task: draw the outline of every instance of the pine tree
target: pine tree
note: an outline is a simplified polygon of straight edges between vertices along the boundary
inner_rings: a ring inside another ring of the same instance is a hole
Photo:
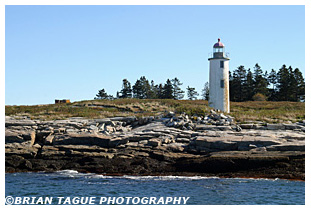
[[[240,65],[233,73],[232,78],[230,86],[230,97],[232,101],[245,101],[246,99],[246,91],[245,87],[246,77],[246,71],[244,67],[244,66]]]
[[[291,101],[302,101],[304,100],[304,96],[305,88],[304,79],[301,72],[300,72],[298,68],[297,67],[294,71],[293,69],[290,65],[288,69],[289,74],[288,87],[288,100]]]
[[[204,100],[209,100],[209,84],[207,81],[204,85],[204,88],[202,90],[202,96]]]
[[[184,92],[186,91],[181,90],[180,86],[184,83],[179,82],[181,81],[176,77],[175,78],[171,80],[171,82],[173,86],[173,98],[177,100],[179,100],[183,98],[184,96]]]
[[[295,97],[296,101],[305,101],[305,82],[302,74],[298,68],[295,68],[294,72],[293,73],[297,85],[295,89]]]
[[[97,95],[96,93],[96,97],[93,98],[96,99],[107,99],[112,100],[113,98],[113,96],[112,95],[108,95],[105,90],[104,88],[100,90],[99,91]]]
[[[149,98],[151,99],[155,99],[159,98],[157,94],[158,92],[158,86],[154,84],[154,82],[155,81],[151,80],[150,91]]]
[[[132,96],[132,91],[130,82],[126,79],[123,79],[122,90],[120,91],[121,95],[121,96],[118,97],[122,98],[131,98]]]
[[[162,99],[166,98],[165,97],[163,85],[161,83],[158,85],[156,85],[157,93],[157,98]]]
[[[297,89],[296,91],[298,85],[296,80],[294,76],[293,68],[290,66],[289,65],[288,72],[289,73],[288,80],[288,86],[287,95],[288,93],[287,100],[290,101],[297,101],[297,96],[296,98],[297,94],[296,96]]]
[[[137,80],[135,84],[133,85],[132,89],[133,93],[133,97],[135,98],[144,99],[150,98],[151,92],[151,88],[149,82],[146,78],[147,77],[143,76],[138,80]]]
[[[142,85],[140,80],[137,80],[133,86],[132,89],[133,94],[133,98],[139,98],[139,99],[143,98],[143,90]]]
[[[256,62],[254,69],[254,94],[259,93],[260,93],[266,96],[268,95],[268,82],[265,78],[262,70],[260,66]]]
[[[188,86],[187,89],[187,95],[189,100],[196,100],[198,95],[200,95],[196,92],[198,91],[195,91],[195,88],[192,88]]]
[[[288,98],[289,94],[289,71],[285,64],[279,70],[277,74],[277,83],[278,81],[277,88],[277,97],[278,101],[288,101],[289,97]]]
[[[164,88],[163,93],[163,97],[166,99],[173,99],[173,86],[170,80],[168,79],[167,78],[166,85],[165,83],[163,90]]]
[[[245,91],[246,95],[245,100],[249,101],[253,99],[254,93],[254,85],[253,74],[250,69],[248,69],[246,77],[246,79],[244,87],[245,87]]]
[[[269,89],[270,94],[269,95],[269,100],[274,101],[278,100],[277,99],[277,94],[275,93],[277,93],[276,89],[277,81],[277,74],[275,70],[273,69],[272,69],[268,77],[268,80],[271,85],[272,83],[272,89]]]

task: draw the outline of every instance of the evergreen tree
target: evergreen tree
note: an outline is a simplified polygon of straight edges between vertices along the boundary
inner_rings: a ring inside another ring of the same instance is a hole
[[[188,86],[187,89],[187,95],[189,100],[196,100],[198,95],[200,95],[196,92],[198,91],[195,91],[195,88],[192,88]]]
[[[150,91],[149,98],[154,99],[159,98],[157,94],[158,94],[158,86],[154,84],[154,82],[155,81],[151,80]]]
[[[277,88],[277,97],[278,101],[288,101],[289,97],[288,98],[289,94],[289,71],[285,64],[279,70],[277,74],[277,83],[278,81]]]
[[[163,97],[166,99],[171,99],[175,98],[173,96],[173,86],[170,80],[168,78],[165,85],[164,84],[163,93]]]
[[[298,68],[297,67],[294,71],[293,69],[290,65],[288,69],[289,73],[288,96],[289,94],[288,99],[290,101],[300,101],[304,100],[304,91],[305,91],[304,79],[301,72],[300,72]]]
[[[261,68],[258,64],[259,63],[256,63],[254,69],[254,94],[259,93],[260,93],[266,96],[268,95],[268,82],[265,77]]]
[[[108,95],[105,90],[104,88],[100,90],[99,91],[97,95],[96,93],[96,97],[93,99],[107,99],[112,100],[113,98],[113,96],[112,95]]]
[[[143,91],[142,84],[140,80],[137,80],[133,86],[132,89],[133,94],[133,98],[139,98],[139,99],[143,98]]]
[[[179,79],[176,76],[175,78],[171,80],[171,82],[173,86],[173,98],[177,100],[179,100],[183,98],[184,96],[184,92],[185,91],[181,90],[180,86],[184,83],[181,83]]]
[[[244,67],[244,66],[240,65],[233,73],[232,78],[230,86],[230,97],[232,101],[245,101],[246,97],[246,91],[245,87],[246,77],[246,71]]]
[[[156,85],[157,93],[157,98],[162,99],[164,99],[165,98],[164,89],[162,84],[158,84],[160,85]]]
[[[138,80],[137,80],[135,84],[133,85],[132,89],[133,93],[133,97],[135,98],[144,99],[150,98],[151,92],[151,88],[149,82],[146,78],[147,77],[143,76]]]
[[[140,78],[142,84],[143,92],[143,98],[145,99],[149,99],[151,95],[151,87],[149,82],[146,78],[145,76],[144,76]]]
[[[131,98],[132,96],[132,91],[130,82],[127,79],[123,79],[122,90],[120,91],[121,95],[120,94],[119,98]]]
[[[295,97],[296,101],[305,101],[305,82],[302,74],[298,68],[295,68],[294,72],[293,73],[296,83],[295,93]]]
[[[293,68],[290,66],[289,65],[288,72],[289,74],[288,79],[289,77],[288,84],[288,88],[287,92],[288,96],[287,100],[290,101],[297,101],[296,94],[297,90],[296,90],[298,85],[296,80],[294,76]]]
[[[204,100],[209,100],[209,84],[207,81],[204,85],[204,88],[202,90],[202,96]]]
[[[272,89],[269,89],[270,94],[269,95],[269,100],[274,101],[278,100],[277,99],[277,93],[276,89],[277,81],[277,74],[275,70],[273,69],[272,69],[268,77],[268,80],[271,85],[272,83]]]
[[[245,90],[246,94],[245,100],[249,101],[252,100],[252,99],[254,95],[254,85],[253,74],[250,69],[248,69],[246,77],[245,85],[243,86],[245,86]]]

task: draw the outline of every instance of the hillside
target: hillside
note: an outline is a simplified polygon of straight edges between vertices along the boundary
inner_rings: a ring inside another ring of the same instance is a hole
[[[209,106],[208,108],[208,102],[204,100],[182,100],[160,99],[118,99],[116,100],[89,100],[76,102],[65,104],[52,104],[44,105],[22,106],[5,106],[5,112],[6,116],[28,116],[32,119],[49,120],[62,119],[66,119],[70,117],[81,117],[93,119],[122,116],[135,116],[139,117],[146,116],[155,116],[160,115],[166,111],[172,111],[178,113],[184,112],[191,116],[203,116],[211,111]],[[299,102],[282,102],[260,101],[251,101],[247,102],[231,102],[231,111],[230,115],[234,117],[236,122],[243,123],[251,121],[259,121],[267,123],[297,122],[305,119],[305,103]]]

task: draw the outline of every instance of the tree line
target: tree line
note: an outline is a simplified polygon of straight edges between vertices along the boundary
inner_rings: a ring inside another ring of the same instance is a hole
[[[106,93],[105,89],[101,89],[98,93],[94,99],[109,99],[127,98],[150,99],[172,99],[179,100],[184,99],[185,91],[181,89],[182,82],[176,77],[172,79],[167,79],[165,83],[155,84],[156,83],[152,80],[149,82],[145,76],[141,76],[139,80],[138,78],[133,86],[127,79],[123,79],[122,84],[122,89],[116,93],[116,97],[114,98],[113,96]],[[187,95],[189,100],[193,100],[197,99],[199,95],[195,88],[187,86],[186,91],[187,89]],[[205,86],[208,88],[208,85]]]
[[[287,67],[284,65],[276,72],[273,68],[269,73],[262,70],[258,63],[254,67],[252,72],[250,68],[248,70],[242,65],[238,67],[233,72],[229,72],[230,101],[236,101],[238,102],[256,100],[285,101],[304,101],[305,97],[305,82],[302,74],[298,68],[293,69],[291,66]],[[178,100],[183,99],[185,95],[185,91],[181,89],[182,82],[176,77],[172,79],[167,79],[165,83],[155,84],[154,80],[149,81],[145,76],[141,76],[133,85],[126,79],[123,79],[121,91],[117,91],[116,97],[107,94],[104,88],[100,90],[94,99],[110,99],[127,98],[150,99],[173,99]],[[198,99],[199,93],[192,87],[187,86],[186,93],[189,100],[194,100]],[[209,87],[208,82],[206,82],[201,93],[202,99],[208,100],[209,96]]]
[[[302,74],[298,68],[293,69],[290,65],[288,68],[285,64],[276,72],[273,68],[269,73],[266,71],[264,72],[257,62],[251,72],[250,67],[247,71],[243,65],[240,66],[231,73],[230,71],[229,76],[230,101],[235,101],[239,102],[244,101],[258,100],[281,101],[305,101],[305,82]]]

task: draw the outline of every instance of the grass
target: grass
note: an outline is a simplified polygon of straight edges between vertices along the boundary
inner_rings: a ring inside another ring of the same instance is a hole
[[[231,111],[231,115],[235,117],[241,123],[249,121],[261,121],[271,123],[278,123],[285,122],[289,121],[294,122],[300,121],[305,119],[305,103],[299,102],[283,102],[285,101],[280,102],[260,101],[251,101],[247,102],[236,102],[232,103]]]
[[[28,116],[34,119],[48,120],[63,119],[71,117],[98,118],[104,118],[118,116],[132,116],[134,115],[139,117],[143,116],[158,115],[166,111],[173,111],[177,113],[181,113],[185,112],[189,115],[194,115],[203,116],[211,111],[209,106],[208,108],[208,102],[203,100],[193,100],[195,101],[185,100],[159,99],[118,99],[113,101],[105,100],[92,100],[75,102],[67,104],[57,104],[26,106],[5,106],[5,114],[8,116]],[[268,123],[275,123],[291,121],[296,122],[305,119],[305,104],[301,102],[288,102],[250,101],[248,102],[231,102],[231,111],[230,115],[234,117],[237,122],[244,123],[251,121],[260,121]]]

